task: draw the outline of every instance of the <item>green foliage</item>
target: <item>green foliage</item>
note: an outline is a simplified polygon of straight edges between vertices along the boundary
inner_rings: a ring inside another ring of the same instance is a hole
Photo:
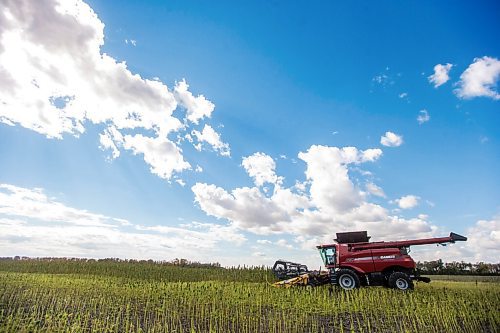
[[[152,260],[122,260],[113,258],[96,260],[91,259],[63,258],[17,259],[7,258],[0,258],[0,271],[35,273],[62,274],[95,275],[100,276],[175,282],[188,282],[216,280],[221,281],[227,281],[264,282],[275,278],[269,269],[262,267],[241,267],[223,268],[218,264],[204,264],[190,262],[184,259],[177,259],[171,262],[156,262]]]
[[[417,268],[422,274],[429,275],[500,275],[500,263],[489,263],[479,262],[474,264],[465,262],[464,261],[458,262],[442,263],[444,262],[440,259],[432,261],[416,262]]]
[[[430,284],[418,284],[414,292],[400,292],[380,287],[364,288],[348,292],[326,286],[311,289],[301,288],[280,289],[272,287],[266,280],[271,281],[268,270],[261,268],[238,268],[226,269],[215,267],[196,268],[149,263],[83,262],[68,263],[61,261],[56,264],[50,262],[0,263],[0,332],[261,332],[497,332],[500,326],[500,283],[436,281]]]

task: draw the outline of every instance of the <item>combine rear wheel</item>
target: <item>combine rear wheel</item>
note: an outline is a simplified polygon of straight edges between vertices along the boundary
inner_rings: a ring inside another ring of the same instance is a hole
[[[397,289],[402,291],[411,290],[415,287],[414,286],[413,282],[407,274],[402,272],[393,272],[389,277],[388,283],[390,288],[392,288]]]
[[[359,278],[356,273],[351,270],[347,269],[340,269],[337,273],[337,278],[338,284],[342,289],[347,290],[351,290],[359,287],[360,286],[360,282]]]

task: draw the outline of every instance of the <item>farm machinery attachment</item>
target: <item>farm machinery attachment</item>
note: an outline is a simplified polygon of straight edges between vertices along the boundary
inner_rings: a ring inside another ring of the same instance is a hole
[[[349,290],[364,286],[383,286],[401,290],[408,290],[414,287],[413,281],[431,282],[429,278],[419,276],[415,262],[408,254],[410,246],[434,244],[443,245],[460,241],[467,241],[466,237],[453,233],[445,237],[398,241],[369,242],[370,238],[365,231],[337,233],[336,243],[317,246],[324,264],[328,271],[309,271],[305,265],[279,260],[273,265],[273,271],[279,280],[274,285],[278,287],[303,286],[316,286],[326,284],[339,285],[342,289]]]
[[[317,286],[330,283],[329,273],[326,271],[310,271],[306,265],[296,263],[282,260],[277,260],[273,266],[272,270],[275,276],[280,280],[272,285],[276,287],[284,287],[286,288],[294,286]]]

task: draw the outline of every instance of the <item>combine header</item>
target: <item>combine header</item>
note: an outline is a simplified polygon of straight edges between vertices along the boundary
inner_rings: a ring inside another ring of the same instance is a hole
[[[305,272],[285,275],[278,275],[280,261],[275,263],[273,270],[280,281],[274,284],[277,286],[306,285],[315,286],[325,284],[339,285],[343,289],[348,290],[364,286],[384,286],[400,290],[414,289],[413,281],[431,282],[429,278],[421,277],[417,274],[415,261],[408,255],[410,246],[415,245],[440,244],[444,245],[458,241],[467,241],[466,237],[453,233],[446,237],[411,240],[382,242],[370,242],[366,231],[338,233],[334,244],[322,245],[317,246],[323,261],[328,272],[309,272],[306,266],[292,263],[294,265],[306,267]]]
[[[330,280],[328,271],[310,271],[306,265],[304,265],[288,261],[278,260],[275,263],[272,269],[274,274],[280,280],[272,285],[278,287],[284,287],[286,288],[294,286],[317,286],[329,283]]]

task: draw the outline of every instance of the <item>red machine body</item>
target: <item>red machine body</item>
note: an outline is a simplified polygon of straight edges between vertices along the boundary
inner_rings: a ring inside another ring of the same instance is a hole
[[[403,289],[413,288],[412,280],[419,280],[429,283],[430,279],[419,277],[415,271],[416,264],[408,254],[409,247],[413,245],[440,244],[453,243],[457,241],[467,241],[466,237],[453,233],[445,237],[399,241],[379,242],[370,242],[365,230],[361,232],[338,233],[336,243],[317,246],[327,269],[330,271],[331,280],[332,284],[338,284],[345,289],[350,289],[351,283],[355,288],[361,284],[368,285],[384,285],[398,288],[394,285],[398,280]],[[352,280],[344,279],[347,285],[342,285],[342,275],[348,274]]]

